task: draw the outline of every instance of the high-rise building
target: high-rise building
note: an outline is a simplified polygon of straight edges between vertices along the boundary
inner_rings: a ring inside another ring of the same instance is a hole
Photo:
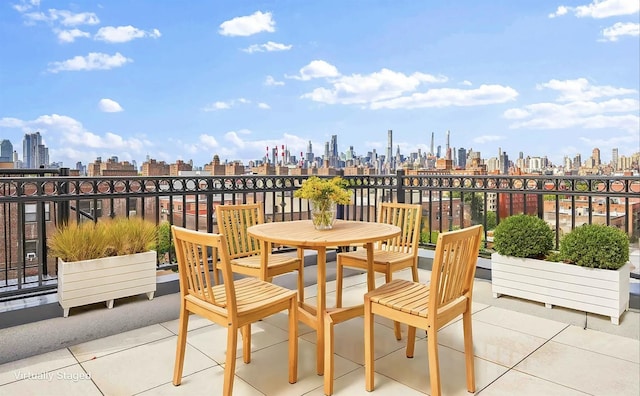
[[[433,131],[431,135],[430,150],[429,155],[431,156],[435,155],[434,142],[434,133]]]
[[[393,165],[392,146],[392,130],[388,130],[388,139],[387,152],[386,161],[387,161],[389,165],[389,169],[391,170],[395,168]]]
[[[306,155],[306,160],[308,163],[309,164],[314,161],[314,156],[312,148],[312,143],[313,142],[309,141]]]
[[[597,167],[601,165],[600,149],[598,148],[594,148],[592,152],[592,157],[594,166]]]
[[[338,167],[339,158],[338,154],[337,135],[333,135],[331,136],[330,149],[330,155],[329,162],[330,166],[334,167]]]
[[[29,134],[25,134],[23,142],[23,166],[26,168],[38,168],[41,166],[46,166],[49,162],[48,148],[42,144],[42,138],[39,132]]]
[[[619,157],[618,148],[613,148],[612,150],[612,154],[611,165],[614,169],[615,170],[617,170],[618,160]]]
[[[12,143],[8,140],[4,139],[4,140],[0,141],[0,162],[13,162],[13,147]]]
[[[506,151],[502,151],[499,159],[500,171],[501,174],[506,175],[509,173],[509,159]]]
[[[467,168],[466,167],[466,154],[467,156],[466,149],[464,148],[459,148],[458,151],[458,166],[463,169]]]

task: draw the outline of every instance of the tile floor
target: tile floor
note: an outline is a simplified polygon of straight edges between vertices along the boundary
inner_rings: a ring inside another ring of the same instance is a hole
[[[575,320],[554,320],[533,314],[539,308],[520,305],[519,311],[488,303],[504,299],[491,300],[489,281],[476,280],[473,310],[474,347],[477,395],[640,395],[640,345],[636,322],[640,321],[638,312],[625,312],[622,325],[632,323],[631,337],[583,328],[575,324]],[[222,393],[226,330],[193,315],[190,320],[183,382],[178,388],[171,384],[176,341],[177,320],[161,323],[24,359],[0,365],[0,395],[218,395]],[[407,359],[404,354],[404,342],[395,340],[390,322],[378,320],[375,329],[375,393],[367,393],[364,388],[363,349],[363,320],[358,318],[335,326],[335,395],[430,395],[426,342],[418,343],[414,359]],[[287,380],[287,349],[286,314],[280,313],[252,326],[252,363],[243,364],[241,354],[236,367],[234,395],[323,395],[323,378],[315,373],[315,336],[307,326],[300,325],[298,382],[290,385]],[[439,332],[439,352],[443,394],[448,395],[466,395],[461,322],[451,324]],[[366,285],[365,276],[359,275],[346,278],[350,288],[345,293],[345,303],[361,301]],[[334,285],[332,281],[328,286],[328,305],[333,304]],[[314,285],[306,290],[309,302],[313,303],[316,289]],[[599,317],[605,329],[617,327]],[[429,279],[428,271],[421,270],[420,279]]]

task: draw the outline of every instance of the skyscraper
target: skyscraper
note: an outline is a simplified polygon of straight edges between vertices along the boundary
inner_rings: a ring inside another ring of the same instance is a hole
[[[330,166],[335,167],[339,166],[338,165],[338,160],[339,162],[338,154],[337,135],[332,135],[331,137],[330,150],[330,155],[329,162]]]
[[[13,162],[12,153],[13,155],[13,147],[12,143],[8,140],[5,139],[0,142],[0,162]]]
[[[466,169],[466,154],[467,156],[466,149],[464,148],[459,148],[458,151],[458,166],[463,169]]]
[[[389,169],[392,170],[394,169],[393,163],[392,148],[392,130],[388,130],[388,137],[387,154],[386,161],[387,161],[389,165]]]
[[[42,138],[39,132],[29,134],[25,134],[23,142],[23,166],[26,168],[38,168],[42,165],[46,166],[49,162],[48,153],[48,148],[42,144]]]
[[[612,154],[611,165],[614,169],[615,170],[617,170],[618,160],[619,157],[618,148],[613,148],[612,150]]]

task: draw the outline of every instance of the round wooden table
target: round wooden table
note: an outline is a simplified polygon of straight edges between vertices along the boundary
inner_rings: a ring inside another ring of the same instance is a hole
[[[262,251],[269,251],[272,243],[279,244],[317,251],[317,306],[313,307],[301,301],[299,315],[301,321],[316,330],[317,336],[317,374],[322,375],[326,370],[325,381],[325,394],[331,394],[333,374],[333,324],[358,316],[363,316],[363,305],[352,307],[326,309],[326,247],[345,246],[362,243],[367,250],[367,260],[368,264],[367,279],[368,290],[375,289],[375,280],[373,268],[373,246],[375,242],[393,238],[401,234],[401,229],[395,225],[371,222],[337,220],[331,230],[315,230],[311,220],[302,220],[298,221],[274,222],[255,225],[247,229],[249,235],[260,240],[262,244]],[[267,255],[262,255],[264,262],[262,266],[266,266]],[[325,349],[325,339],[327,331],[329,339]]]

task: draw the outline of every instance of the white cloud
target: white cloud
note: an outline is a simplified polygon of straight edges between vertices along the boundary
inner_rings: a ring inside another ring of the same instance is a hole
[[[551,18],[564,15],[572,11],[576,17],[589,17],[599,19],[615,16],[630,15],[636,13],[640,10],[640,3],[636,0],[593,0],[590,4],[575,7],[563,6],[559,6],[555,12],[548,15]]]
[[[158,38],[162,35],[158,29],[154,29],[151,31],[145,31],[134,27],[130,25],[126,26],[120,26],[116,27],[110,26],[100,28],[93,38],[96,40],[112,43],[121,43],[130,41],[139,38],[149,37],[152,38]]]
[[[25,125],[24,121],[16,118],[10,117],[5,117],[0,119],[0,127],[15,128],[21,128]]]
[[[475,143],[482,144],[496,141],[503,140],[505,136],[491,135],[485,135],[483,136],[479,136],[473,139],[474,144]]]
[[[50,17],[54,20],[59,21],[62,25],[66,26],[89,25],[95,25],[100,22],[98,18],[95,13],[90,12],[74,13],[70,11],[64,10],[49,9]]]
[[[213,103],[205,106],[203,110],[207,112],[211,111],[222,110],[231,108],[232,103],[230,102],[217,101]]]
[[[637,93],[635,89],[618,88],[607,86],[599,86],[591,85],[589,81],[585,78],[580,78],[572,80],[559,80],[553,79],[546,83],[539,84],[535,87],[540,90],[546,88],[561,92],[556,101],[565,102],[590,100],[602,97],[607,97],[631,94]]]
[[[40,0],[20,0],[20,3],[16,4],[13,5],[13,8],[17,11],[21,13],[23,13],[33,8],[34,7],[38,7],[40,4]]]
[[[98,106],[101,111],[106,112],[121,112],[124,110],[123,109],[119,103],[113,100],[106,98],[104,98],[99,101]]]
[[[244,98],[237,98],[239,99],[234,99],[227,101],[217,101],[213,103],[207,105],[202,109],[206,112],[229,109],[237,104],[250,104],[251,100]]]
[[[95,25],[100,23],[100,21],[96,14],[91,12],[87,12],[75,13],[67,10],[49,9],[48,13],[40,12],[25,12],[31,9],[20,6],[18,8],[14,7],[17,10],[22,13],[28,24],[33,24],[37,22],[42,22],[57,23],[66,27],[82,25]]]
[[[254,44],[242,50],[243,51],[248,53],[261,52],[285,51],[291,49],[293,45],[288,45],[269,41],[264,44]]]
[[[69,43],[74,42],[76,38],[82,37],[86,38],[90,37],[90,33],[82,31],[78,29],[64,30],[54,29],[54,31],[57,35],[59,41],[65,43]]]
[[[483,85],[475,89],[461,89],[449,88],[431,89],[425,92],[419,93],[415,93],[409,96],[400,97],[383,101],[379,101],[371,103],[370,108],[375,109],[387,108],[391,109],[404,108],[410,109],[414,108],[437,107],[462,106],[474,106],[505,103],[514,100],[518,96],[518,92],[514,89],[508,86],[496,85]]]
[[[242,131],[237,131],[239,132],[231,131],[226,133],[225,136],[225,140],[231,143],[236,147],[241,149],[245,147],[245,143],[240,137],[238,134],[247,134],[246,130]]]
[[[471,81],[465,80],[461,82],[460,85],[467,86],[471,86],[473,85]]]
[[[291,78],[300,80],[307,81],[314,78],[319,78],[336,77],[340,75],[340,74],[335,66],[323,60],[314,60],[307,65],[303,67],[299,70],[299,75],[295,76],[286,76],[287,78]]]
[[[100,70],[106,70],[122,66],[133,61],[133,60],[122,55],[119,52],[113,55],[93,52],[84,57],[79,56],[60,62],[54,62],[50,63],[49,71],[55,73],[62,71]]]
[[[542,102],[511,109],[504,112],[503,117],[514,121],[509,128],[550,129],[582,128],[587,129],[607,129],[634,132],[637,136],[640,119],[637,114],[640,104],[637,98],[617,98],[624,95],[637,94],[637,90],[607,86],[592,86],[584,77],[573,80],[552,80],[547,83],[538,84],[537,89],[548,88],[559,92],[560,96],[556,99],[556,103]],[[607,100],[595,101],[600,98],[608,98]]]
[[[199,137],[200,142],[207,148],[217,148],[219,145],[217,141],[213,136],[205,134],[201,134]]]
[[[392,109],[401,108],[435,107],[454,106],[467,106],[507,102],[514,99],[518,94],[513,88],[496,85],[483,85],[476,89],[453,89],[449,88],[433,89],[418,93],[414,92],[424,83],[443,83],[448,81],[448,77],[416,72],[409,75],[384,68],[379,71],[367,75],[355,74],[349,76],[341,75],[335,67],[323,61],[314,61],[300,70],[300,75],[292,77],[301,80],[308,80],[312,78],[326,77],[330,86],[317,88],[301,97],[328,104],[357,104],[374,109],[388,108]]]
[[[269,86],[282,86],[286,84],[284,82],[275,80],[271,75],[268,75],[265,80],[264,85]]]
[[[553,18],[567,14],[569,10],[566,6],[559,6],[556,11],[556,12],[549,14],[549,18]]]
[[[220,25],[219,34],[226,36],[248,36],[259,33],[264,31],[269,32],[275,32],[275,22],[272,18],[271,12],[262,13],[261,11],[257,11],[253,14],[248,16],[236,17],[230,20],[224,22]]]
[[[102,136],[89,131],[78,121],[70,117],[56,114],[50,115],[43,115],[33,120],[20,121],[20,123],[13,122],[15,126],[19,126],[24,129],[41,131],[49,136],[48,142],[62,142],[64,146],[69,146],[83,148],[105,148],[111,150],[132,150],[140,152],[143,145],[143,141],[135,138],[125,138],[112,132],[107,132]]]
[[[612,26],[604,29],[602,32],[605,41],[616,41],[622,36],[630,36],[635,37],[640,36],[640,24],[631,22],[627,23],[618,22]]]
[[[260,102],[262,103],[258,103],[258,108],[263,109],[271,109],[271,108],[268,104],[264,103]]]

